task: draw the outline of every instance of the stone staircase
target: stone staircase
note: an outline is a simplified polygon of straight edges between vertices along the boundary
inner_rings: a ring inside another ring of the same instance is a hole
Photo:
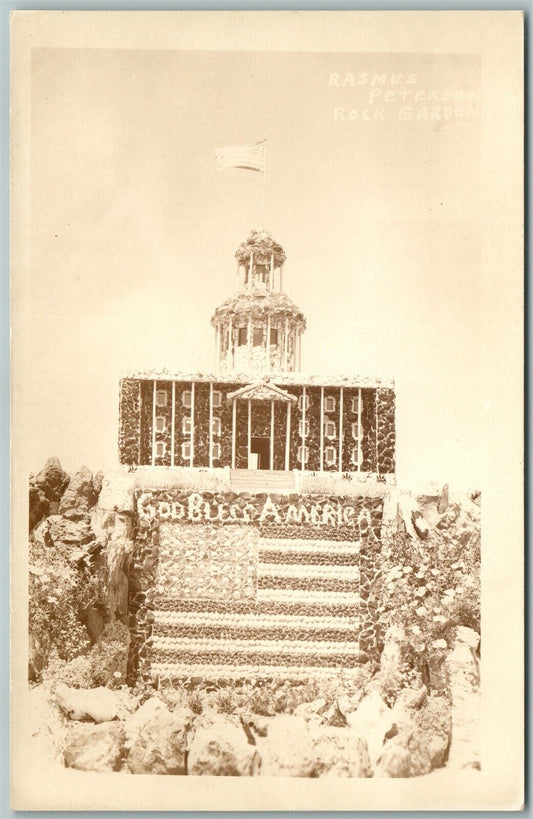
[[[291,494],[297,492],[292,471],[271,470],[261,470],[231,469],[231,488],[235,493],[246,492],[253,494],[265,493],[270,494]]]

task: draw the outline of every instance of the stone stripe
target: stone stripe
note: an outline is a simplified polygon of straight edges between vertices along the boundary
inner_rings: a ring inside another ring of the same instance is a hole
[[[350,551],[345,553],[332,551],[314,552],[282,549],[278,550],[270,549],[259,549],[259,560],[263,563],[273,563],[307,565],[319,565],[354,566],[358,565],[358,552]]]
[[[271,564],[269,563],[259,563],[257,569],[257,574],[258,578],[268,577],[277,578],[295,578],[302,581],[325,580],[338,580],[347,583],[353,583],[359,581],[359,568],[329,565],[300,565],[280,563]]]
[[[257,585],[258,590],[297,590],[307,592],[345,592],[347,593],[354,592],[357,584],[355,579],[345,581],[335,578],[326,578],[319,576],[300,577],[294,576],[261,576],[258,572]]]
[[[241,638],[224,640],[205,637],[196,638],[190,637],[173,638],[154,634],[152,637],[154,650],[174,652],[178,655],[184,652],[226,652],[230,655],[239,654],[246,655],[259,653],[267,655],[283,653],[284,655],[298,657],[319,654],[325,656],[345,654],[349,656],[353,653],[356,646],[354,640],[349,641],[319,640],[321,639],[305,640],[276,641],[272,639],[259,639],[252,636],[248,639]]]
[[[349,666],[353,667],[360,661],[361,653],[352,646],[349,652],[326,653],[322,652],[296,652],[292,654],[281,648],[271,654],[265,651],[247,652],[242,649],[238,651],[216,651],[211,648],[206,650],[187,650],[173,651],[154,647],[152,655],[153,662],[173,663],[177,666],[190,664],[229,665],[236,667],[249,665],[280,666],[323,666],[331,668]]]
[[[352,553],[355,555],[360,553],[360,543],[357,541],[345,541],[321,539],[305,539],[301,540],[290,538],[276,538],[260,537],[258,542],[260,550],[264,549],[280,551],[286,551],[307,552],[312,551],[345,554]]]
[[[349,617],[358,614],[360,601],[358,594],[315,593],[302,595],[292,591],[279,592],[260,590],[256,599],[232,601],[170,597],[157,600],[157,611],[172,614],[179,613],[194,615],[204,613],[233,616],[238,615],[285,615],[302,617],[339,616]]]
[[[253,624],[237,626],[226,624],[209,624],[167,625],[155,624],[152,637],[171,639],[181,646],[186,639],[223,641],[229,645],[231,641],[249,641],[253,643],[271,641],[276,644],[286,640],[292,645],[303,641],[315,645],[324,641],[340,643],[352,642],[356,640],[356,630],[353,624],[351,630],[324,627],[316,629],[306,629],[298,624],[297,618],[294,618],[292,626],[274,627],[263,627]]]
[[[345,592],[287,589],[259,588],[257,594],[257,601],[260,602],[266,601],[271,602],[284,602],[301,605],[303,607],[317,606],[317,604],[331,605],[340,603],[346,606],[355,607],[359,605],[360,601],[359,595],[355,591]]]
[[[262,626],[266,628],[293,628],[299,626],[306,629],[321,629],[325,628],[346,629],[353,629],[356,622],[356,616],[355,611],[351,617],[339,616],[305,616],[298,614],[289,615],[285,614],[225,614],[217,612],[167,612],[159,610],[154,612],[156,625],[165,626],[208,626],[216,624],[242,628],[256,626]]]

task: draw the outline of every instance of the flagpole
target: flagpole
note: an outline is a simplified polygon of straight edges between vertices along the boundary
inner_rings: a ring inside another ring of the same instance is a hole
[[[266,176],[266,141],[265,139],[264,154],[264,163],[263,178],[261,200],[261,227],[264,227],[264,210],[265,198]]]

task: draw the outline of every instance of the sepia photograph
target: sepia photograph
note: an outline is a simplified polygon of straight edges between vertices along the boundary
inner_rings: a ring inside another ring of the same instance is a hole
[[[80,12],[14,12],[11,25],[12,321],[12,808],[39,810],[205,810],[520,809],[523,802],[523,20],[520,12]]]

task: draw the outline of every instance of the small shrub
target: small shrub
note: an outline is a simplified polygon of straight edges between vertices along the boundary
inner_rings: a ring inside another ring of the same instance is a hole
[[[119,688],[125,683],[127,675],[127,666],[129,642],[129,630],[124,624],[117,622],[106,628],[98,641],[92,648],[89,655],[91,660],[93,685],[97,686],[102,685],[111,688]]]
[[[479,509],[469,501],[451,503],[424,541],[409,537],[406,533],[397,533],[389,538],[384,553],[382,594],[380,604],[382,628],[384,632],[392,625],[404,630],[405,638],[403,666],[393,675],[381,680],[383,695],[389,700],[393,700],[399,689],[423,683],[429,686],[431,674],[439,680],[438,670],[444,660],[445,653],[454,643],[457,626],[467,626],[479,632],[480,628],[480,532]],[[440,693],[448,694],[441,680],[438,684]]]
[[[232,688],[229,688],[218,691],[215,698],[215,707],[219,713],[228,714],[233,714],[237,709],[237,698],[235,693]]]
[[[163,701],[170,711],[178,710],[188,705],[187,693],[183,687],[175,687],[171,685],[163,685],[156,694]]]
[[[86,580],[84,573],[70,562],[67,551],[59,548],[48,548],[31,539],[29,546],[29,630],[33,644],[39,647],[39,668],[33,668],[37,683],[42,679],[42,672],[51,657],[68,662],[88,650],[90,643],[87,631],[81,620],[87,597]]]
[[[187,704],[193,713],[197,714],[201,714],[204,709],[204,705],[202,695],[198,689],[193,689],[187,692]]]

